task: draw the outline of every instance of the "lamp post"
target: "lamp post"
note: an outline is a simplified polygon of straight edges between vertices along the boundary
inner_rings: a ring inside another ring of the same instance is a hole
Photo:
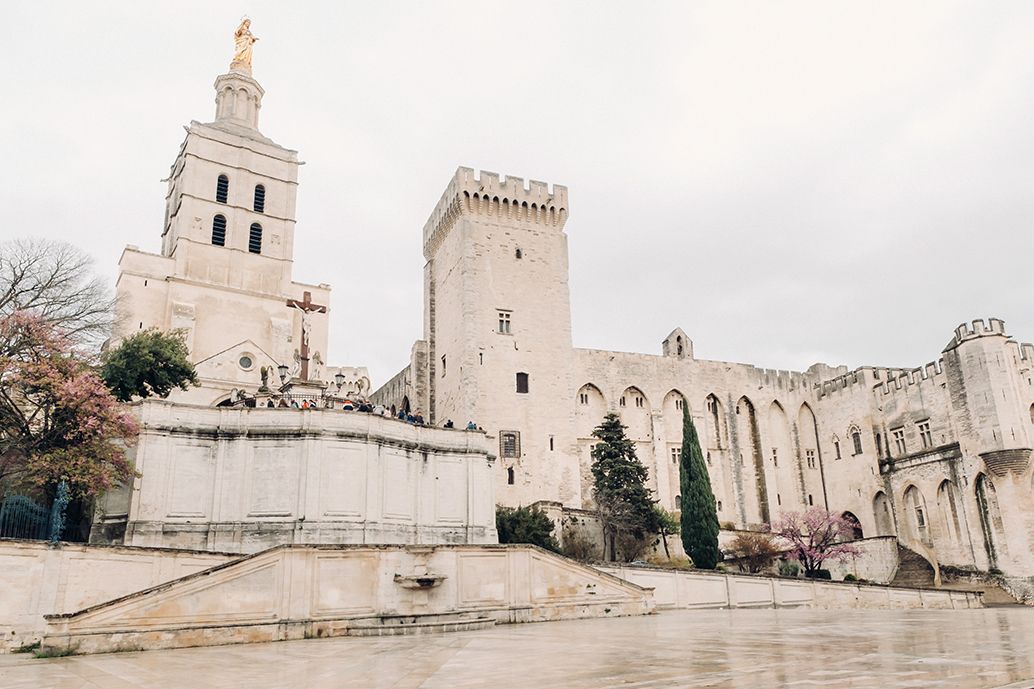
[[[282,384],[286,382],[287,374],[288,376],[289,369],[287,365],[281,364],[277,368],[280,379]]]

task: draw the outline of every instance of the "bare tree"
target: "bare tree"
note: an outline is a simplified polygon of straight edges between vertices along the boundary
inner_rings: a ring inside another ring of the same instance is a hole
[[[20,239],[0,243],[0,318],[22,310],[32,312],[58,328],[73,342],[95,350],[109,334],[114,312],[114,299],[105,281],[96,275],[91,257],[73,245],[64,242],[42,239]]]

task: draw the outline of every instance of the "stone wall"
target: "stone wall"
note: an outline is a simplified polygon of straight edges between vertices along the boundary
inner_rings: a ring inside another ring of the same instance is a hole
[[[915,608],[962,609],[983,607],[980,592],[940,589],[903,588],[877,585],[744,575],[679,571],[644,567],[608,567],[601,569],[641,586],[653,588],[658,609],[689,608],[700,609],[717,608],[798,607],[840,609],[851,608]]]
[[[72,649],[80,653],[269,641],[342,635],[392,624],[419,624],[422,620],[512,623],[645,614],[654,610],[652,592],[624,580],[531,546],[283,546],[72,614],[50,616],[42,647],[55,650]]]
[[[232,554],[114,546],[91,546],[63,543],[55,549],[45,542],[0,540],[0,570],[3,574],[3,584],[0,588],[0,652],[39,640],[45,627],[44,614],[72,612],[227,562],[238,557]]]
[[[265,409],[197,407],[160,401],[146,401],[134,407],[142,429],[133,454],[139,476],[128,492],[114,493],[104,501],[94,540],[122,540],[125,544],[253,553],[280,543],[495,543],[493,454],[482,432],[416,426],[370,414],[319,409]]]

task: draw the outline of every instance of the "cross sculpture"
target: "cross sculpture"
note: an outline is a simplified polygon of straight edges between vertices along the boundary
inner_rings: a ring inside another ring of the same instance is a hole
[[[300,353],[301,369],[300,374],[301,380],[308,381],[309,366],[309,332],[311,328],[311,324],[308,319],[310,313],[328,313],[328,307],[324,305],[320,305],[316,304],[311,301],[311,292],[305,290],[302,301],[291,299],[286,302],[286,305],[291,308],[296,308],[302,311],[302,329]]]

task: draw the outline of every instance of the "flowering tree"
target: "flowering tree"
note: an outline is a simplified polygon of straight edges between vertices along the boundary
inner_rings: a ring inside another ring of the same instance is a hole
[[[859,549],[846,541],[852,537],[854,525],[842,516],[818,507],[813,507],[803,512],[784,512],[772,527],[773,533],[787,542],[790,547],[790,555],[800,563],[804,570],[806,576],[812,576],[826,561],[837,561],[846,557],[860,554]]]
[[[73,496],[90,497],[121,483],[134,474],[124,448],[135,440],[138,429],[132,417],[122,409],[104,384],[53,325],[41,316],[21,311],[0,317],[0,482],[10,485],[34,485],[49,491],[65,481]]]

